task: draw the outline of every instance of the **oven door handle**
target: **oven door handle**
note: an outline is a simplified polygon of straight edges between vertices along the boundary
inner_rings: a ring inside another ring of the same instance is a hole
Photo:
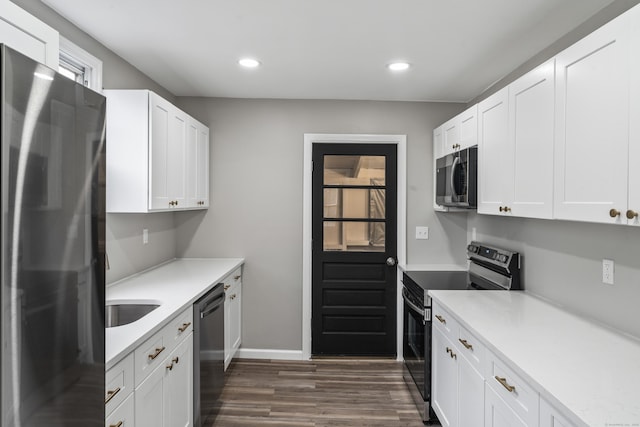
[[[411,301],[407,296],[407,290],[403,289],[402,295],[405,302],[411,309],[419,314],[424,319],[425,314],[425,310],[420,308]]]

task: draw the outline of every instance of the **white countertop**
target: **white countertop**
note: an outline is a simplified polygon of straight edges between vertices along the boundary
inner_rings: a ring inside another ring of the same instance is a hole
[[[106,288],[106,302],[129,302],[133,301],[160,304],[158,308],[139,320],[127,325],[105,329],[105,361],[107,370],[160,329],[173,317],[191,305],[235,269],[244,263],[244,259],[236,258],[232,259],[178,259],[116,282]]]
[[[541,396],[559,409],[563,406],[574,414],[585,426],[594,427],[617,426],[640,426],[640,342],[569,313],[524,292],[486,291],[436,291],[428,291],[432,297],[455,315],[463,325],[484,340],[490,349],[507,362],[535,388],[540,392]]]
[[[398,264],[399,268],[405,272],[410,271],[468,271],[468,266],[466,265],[462,266],[454,264]]]

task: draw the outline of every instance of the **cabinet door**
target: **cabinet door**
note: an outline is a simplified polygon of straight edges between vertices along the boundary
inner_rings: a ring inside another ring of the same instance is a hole
[[[458,355],[457,361],[458,363],[458,425],[462,427],[483,427],[484,423],[484,377],[474,369],[467,359]]]
[[[224,304],[224,369],[226,370],[229,365],[231,361],[232,356],[231,339],[231,326],[232,318],[230,306],[231,306],[230,293],[226,292],[226,298]]]
[[[149,94],[150,109],[149,150],[149,205],[150,209],[155,210],[161,209],[165,210],[172,206],[168,203],[172,202],[170,191],[168,170],[170,157],[169,140],[169,125],[171,118],[173,106],[162,98],[158,97],[153,94]]]
[[[197,188],[197,178],[198,172],[197,167],[198,157],[198,126],[196,122],[189,120],[187,127],[187,135],[186,152],[187,156],[186,161],[186,193],[187,197],[186,206],[190,208],[194,208],[198,207]]]
[[[571,423],[543,399],[540,399],[540,422],[539,427],[576,427]]]
[[[438,328],[433,328],[432,341],[432,405],[443,427],[453,427],[458,426],[457,413],[458,415],[457,360],[451,356],[451,351],[455,352],[454,347]]]
[[[504,88],[478,104],[478,213],[491,214],[501,214],[501,208],[505,208],[505,183],[511,183],[512,177],[513,163],[504,155],[509,151],[508,128],[508,88]]]
[[[164,393],[165,423],[166,427],[189,427],[193,425],[193,336],[191,333],[176,349],[167,360],[166,365],[171,367],[165,377]]]
[[[561,219],[601,222],[622,222],[627,203],[627,171],[629,120],[629,49],[628,16],[623,14],[559,54],[556,58],[556,133],[555,168],[554,217]],[[610,217],[610,209],[621,211],[623,215]]]
[[[510,85],[509,90],[509,134],[510,142],[504,162],[512,162],[513,175],[511,181],[504,181],[505,187],[509,188],[506,203],[515,217],[551,218],[553,213],[553,171],[554,123],[555,61],[551,60],[528,73]]]
[[[134,427],[135,423],[134,422],[135,415],[134,414],[135,410],[134,405],[134,394],[130,393],[128,397],[110,414],[105,418],[105,427]]]
[[[187,118],[186,114],[174,107],[170,110],[169,133],[169,141],[168,148],[169,160],[167,163],[167,175],[169,195],[176,208],[182,208],[187,206],[186,182],[187,138]]]
[[[460,139],[459,134],[459,129],[458,122],[455,117],[448,121],[441,126],[442,130],[442,151],[443,155],[451,153],[457,150]]]
[[[196,188],[195,190],[196,200],[198,207],[205,208],[209,208],[209,129],[201,124],[197,130],[196,163]]]
[[[640,113],[640,55],[636,54],[631,54],[630,93],[630,120],[629,163],[628,183],[629,185],[628,204],[627,208],[629,212],[626,212],[630,218],[627,219],[628,224],[633,225],[640,226]],[[632,36],[631,52],[640,52],[640,7],[636,6],[628,12],[632,23]]]
[[[487,385],[485,385],[485,427],[536,427],[534,426],[529,426],[516,415],[515,412]]]
[[[459,137],[459,145],[458,149],[468,148],[478,143],[478,116],[477,118],[478,106],[476,104],[457,116],[458,125],[459,129],[458,133]]]
[[[45,64],[51,68],[57,71],[59,62],[59,33],[10,1],[2,1],[0,13],[0,43],[5,44],[38,62]]]
[[[443,156],[443,141],[442,126],[441,126],[433,130],[433,154],[434,160],[438,158]]]
[[[164,383],[165,371],[168,371],[163,364],[154,370],[135,390],[135,422],[137,427],[174,427],[164,423],[164,417],[166,413],[164,394]]]
[[[230,303],[230,346],[232,351],[231,358],[233,358],[240,345],[241,341],[242,303],[242,284],[240,283],[233,287],[230,297],[231,302]]]

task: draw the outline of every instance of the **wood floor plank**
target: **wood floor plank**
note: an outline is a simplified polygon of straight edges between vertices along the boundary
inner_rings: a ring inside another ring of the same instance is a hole
[[[313,427],[361,426],[374,427],[423,427],[421,419],[402,377],[402,363],[392,360],[368,359],[332,359],[305,361],[238,360],[233,362],[226,373],[226,384],[221,397],[221,410],[215,421],[205,427],[286,426]]]

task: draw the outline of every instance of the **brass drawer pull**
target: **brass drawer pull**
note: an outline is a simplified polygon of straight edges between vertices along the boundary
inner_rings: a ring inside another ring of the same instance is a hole
[[[228,284],[225,284],[224,287],[225,292],[227,290],[232,286]]]
[[[469,344],[467,340],[459,339],[459,341],[465,348],[469,350],[473,350],[473,346],[470,344]]]
[[[118,387],[114,390],[107,391],[107,396],[105,400],[105,405],[117,394],[122,390],[120,389],[122,388]]]
[[[179,362],[179,357],[176,356],[173,360],[172,358],[172,363],[178,364]]]
[[[238,276],[234,276],[234,280],[236,281],[240,279],[241,277],[241,275],[236,275]]]
[[[186,322],[188,323],[183,323],[182,327],[179,327],[178,329],[181,333],[185,331],[191,324],[191,322]]]
[[[171,364],[166,366],[166,370],[167,369],[171,371],[173,367],[173,361]]]
[[[446,324],[446,320],[441,316],[439,315],[434,316],[441,322],[441,323]]]
[[[610,217],[614,218],[618,217],[621,213],[621,212],[615,209],[611,209],[609,212]]]
[[[123,425],[123,421],[120,421],[116,424],[112,424],[108,427],[121,427]]]
[[[632,210],[627,210],[626,215],[627,218],[631,220],[635,218],[638,218],[639,215],[638,212],[636,212]]]
[[[235,294],[234,294],[230,296],[230,299],[233,300],[235,299],[237,295]]]
[[[516,388],[515,386],[509,385],[504,377],[495,376],[494,378],[506,389],[510,392],[514,392]]]
[[[153,360],[158,357],[158,355],[164,351],[165,349],[164,345],[163,347],[155,349],[155,353],[153,354],[148,355],[148,358],[151,360]]]

